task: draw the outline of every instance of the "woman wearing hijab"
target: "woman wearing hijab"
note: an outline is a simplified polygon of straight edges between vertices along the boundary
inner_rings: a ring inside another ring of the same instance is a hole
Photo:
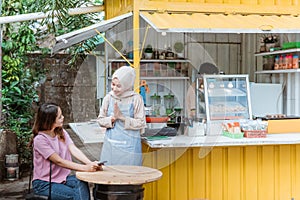
[[[107,165],[142,165],[141,138],[140,136],[146,126],[144,104],[141,95],[133,91],[133,89],[135,78],[135,71],[132,67],[124,66],[115,71],[112,77],[111,87],[111,91],[104,97],[100,113],[97,120],[99,124],[107,129],[106,132],[100,158],[101,161],[107,161]]]

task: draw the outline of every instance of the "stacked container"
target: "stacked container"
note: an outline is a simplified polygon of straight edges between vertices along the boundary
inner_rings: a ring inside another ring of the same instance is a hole
[[[6,179],[9,180],[17,180],[19,177],[19,173],[18,154],[8,154],[10,155],[5,155],[5,163],[6,175]]]

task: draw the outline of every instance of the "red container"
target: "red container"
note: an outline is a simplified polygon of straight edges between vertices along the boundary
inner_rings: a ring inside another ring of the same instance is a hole
[[[268,131],[264,130],[251,130],[247,131],[243,131],[244,133],[244,137],[249,138],[265,138],[266,136],[266,132]]]
[[[169,117],[146,117],[146,122],[149,123],[166,123],[169,119]]]

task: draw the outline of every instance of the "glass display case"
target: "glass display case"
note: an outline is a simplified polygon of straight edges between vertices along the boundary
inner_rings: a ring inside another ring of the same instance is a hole
[[[203,79],[205,102],[205,106],[207,122],[228,120],[252,119],[252,115],[249,88],[249,82],[248,75],[203,75]]]

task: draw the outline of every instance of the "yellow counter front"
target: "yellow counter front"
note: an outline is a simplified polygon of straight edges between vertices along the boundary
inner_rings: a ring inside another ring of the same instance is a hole
[[[145,185],[145,200],[264,200],[300,199],[300,133],[294,133],[292,134],[268,134],[266,138],[251,138],[233,139],[222,136],[210,136],[194,137],[180,136],[165,140],[155,141],[148,141],[144,140],[143,147],[144,156],[143,165],[159,169],[163,172],[163,177],[159,181]]]

